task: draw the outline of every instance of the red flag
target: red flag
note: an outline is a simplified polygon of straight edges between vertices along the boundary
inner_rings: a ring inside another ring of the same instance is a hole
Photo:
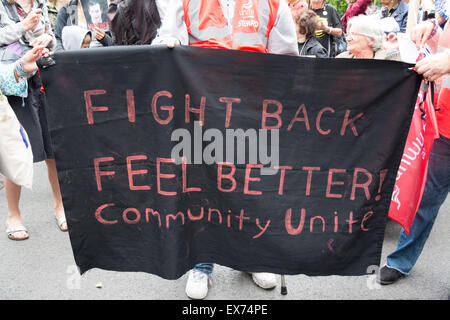
[[[408,235],[416,213],[420,204],[427,176],[428,158],[435,138],[439,136],[434,107],[431,101],[431,92],[427,93],[424,89],[425,82],[423,82],[418,96],[410,129],[400,165],[397,175],[389,211],[389,217],[401,225]]]

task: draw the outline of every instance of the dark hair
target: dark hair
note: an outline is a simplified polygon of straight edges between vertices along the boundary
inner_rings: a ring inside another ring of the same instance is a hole
[[[89,7],[96,5],[99,5],[101,9],[102,7],[102,5],[99,1],[95,0],[90,0],[88,4]]]
[[[305,34],[307,39],[315,35],[315,31],[317,27],[318,22],[317,21],[317,16],[315,12],[311,10],[307,10],[299,15],[296,20],[296,22],[298,26],[298,30],[300,34]]]

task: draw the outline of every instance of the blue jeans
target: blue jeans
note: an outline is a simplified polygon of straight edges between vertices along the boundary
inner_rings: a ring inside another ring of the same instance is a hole
[[[206,274],[211,274],[213,270],[214,266],[214,264],[210,263],[198,263],[194,268],[194,270],[202,272]]]
[[[403,229],[401,232],[398,241],[397,249],[388,256],[386,266],[397,270],[404,274],[408,274],[415,264],[420,255],[428,237],[440,208],[447,196],[450,186],[450,139],[441,136],[439,139],[435,140],[430,154],[427,178],[422,199],[411,228],[409,236],[408,237]]]

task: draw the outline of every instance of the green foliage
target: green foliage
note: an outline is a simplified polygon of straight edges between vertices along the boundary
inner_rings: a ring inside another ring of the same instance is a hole
[[[347,8],[348,4],[346,0],[329,0],[328,3],[337,9],[339,15],[341,18],[344,14]]]
[[[337,9],[340,18],[341,17],[342,17],[346,11],[348,6],[348,4],[346,0],[328,0],[327,3],[328,3]],[[376,5],[380,5],[380,0],[377,0],[375,1]],[[372,6],[374,2],[372,1],[371,5],[369,6]]]

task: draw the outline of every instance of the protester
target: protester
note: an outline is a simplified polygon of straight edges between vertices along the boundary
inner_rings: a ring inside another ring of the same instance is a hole
[[[47,0],[46,3],[47,8],[50,21],[52,29],[54,32],[54,28],[56,20],[56,19],[59,9],[69,1],[70,0]]]
[[[426,43],[433,51],[441,52],[426,57],[418,62],[415,67],[416,71],[429,81],[440,81],[439,91],[435,95],[434,99],[437,109],[437,118],[440,137],[435,140],[429,157],[427,178],[420,205],[413,222],[409,235],[402,229],[398,241],[397,247],[387,258],[386,265],[381,269],[377,280],[381,284],[386,285],[394,283],[409,274],[419,257],[429,236],[438,213],[447,196],[450,189],[450,99],[449,91],[450,74],[450,26],[447,25],[442,33],[436,20],[422,22],[411,31],[411,38],[420,50]]]
[[[63,28],[62,33],[62,41],[64,50],[75,50],[80,49],[89,48],[92,40],[92,32],[78,26],[68,26]]]
[[[382,7],[381,11],[378,15],[381,19],[389,17],[393,17],[399,25],[400,31],[401,33],[405,33],[407,24],[408,16],[408,7],[406,3],[401,0],[381,0]]]
[[[299,52],[299,56],[312,56],[320,58],[324,58],[328,57],[326,49],[319,43],[315,37],[315,32],[318,23],[317,16],[312,10],[302,12],[296,19],[297,27],[297,36]]]
[[[89,0],[71,0],[61,8],[58,13],[55,25],[55,35],[57,42],[56,51],[64,50],[62,42],[62,31],[64,27],[75,25],[79,26],[88,30],[89,25],[93,32],[93,38],[90,47],[95,47],[110,46],[114,45],[114,42],[110,32],[99,27],[102,26],[102,22],[97,21],[103,20],[103,24],[107,24],[106,12],[107,8],[100,5],[99,1]],[[88,7],[89,17],[86,17],[85,11],[83,11],[83,5]],[[92,14],[95,19],[101,19],[94,22],[92,19]],[[98,10],[103,10],[99,14]]]
[[[346,0],[348,4],[347,10],[344,14],[341,19],[343,31],[345,34],[347,31],[347,24],[349,19],[355,16],[365,13],[372,0]]]
[[[340,54],[336,58],[376,59],[387,60],[399,60],[399,55],[397,51],[396,54],[388,54],[383,47],[383,43],[384,33],[379,22],[379,20],[373,17],[363,15],[359,15],[350,19],[348,23],[347,44],[347,51]]]
[[[111,32],[113,36],[116,45],[142,45],[151,44],[158,33],[165,15],[167,0],[152,0],[140,1],[137,0],[133,1],[123,1],[111,3],[107,14]]]
[[[0,42],[3,52],[3,63],[19,60],[22,55],[33,47],[46,47],[50,49],[54,48],[56,41],[51,30],[46,7],[43,0],[34,1],[24,0],[2,0],[0,4],[0,17],[1,21],[0,36]],[[67,231],[67,225],[61,196],[49,133],[47,129],[45,96],[41,89],[42,87],[40,77],[36,74],[28,79],[28,92],[26,98],[20,97],[8,96],[8,101],[20,122],[28,134],[33,152],[33,162],[46,161],[49,179],[52,189],[55,207],[55,215],[59,228],[63,231]],[[8,238],[15,240],[27,239],[29,235],[22,223],[20,213],[19,204],[21,188],[5,177],[5,188],[8,207],[7,229],[9,229]]]
[[[341,39],[342,33],[342,24],[339,17],[337,10],[329,4],[325,4],[325,0],[310,0],[310,7],[319,17],[319,21],[318,28],[316,32],[316,37],[320,43],[327,51],[329,57],[334,57],[339,54],[342,49],[340,49],[343,43],[343,39]]]
[[[276,18],[276,22],[267,36],[260,37],[264,48],[257,44],[251,47],[244,45],[239,47],[239,44],[231,45],[231,43],[218,42],[217,46],[211,41],[200,42],[198,37],[196,38],[193,33],[189,33],[185,21],[179,21],[184,19],[184,10],[182,1],[170,0],[167,6],[171,11],[167,10],[165,19],[162,26],[158,37],[154,40],[153,44],[159,44],[164,43],[171,47],[178,44],[207,47],[211,47],[233,49],[242,49],[244,46],[246,50],[257,51],[263,50],[265,52],[280,54],[298,55],[298,48],[297,44],[294,24],[288,8],[285,2],[280,2],[279,8]],[[223,12],[223,18],[230,15],[227,20],[222,22],[231,24],[233,16],[234,9]],[[210,9],[215,9],[223,0],[210,0],[215,6],[206,6]]]
[[[51,30],[47,10],[42,0],[36,0],[32,1],[26,0],[0,0],[0,17],[1,21],[0,42],[0,46],[6,46],[16,42],[21,46],[31,46],[44,44],[52,50],[55,46],[55,42],[53,34]]]
[[[161,28],[159,37],[154,40],[153,44],[166,44],[171,48],[178,44],[202,47],[253,51],[280,54],[298,55],[298,48],[295,27],[288,5],[283,1],[279,2],[279,6],[274,5],[279,1],[263,0],[263,6],[259,6],[257,1],[235,1],[212,0],[206,1],[198,0],[189,2],[174,0],[170,0],[165,19]],[[186,294],[193,299],[204,299],[208,292],[208,279],[213,270],[213,263],[202,263],[196,265],[194,269],[189,272],[186,288]],[[257,285],[265,289],[275,288],[276,284],[276,278],[274,274],[268,273],[253,273],[252,278]],[[244,16],[235,16],[235,6],[244,6],[248,7]],[[199,26],[200,20],[206,27],[200,30]],[[246,37],[240,37],[239,33],[245,33]],[[254,24],[260,26],[255,29]],[[197,16],[192,12],[198,12]],[[184,15],[190,13],[188,17]]]

